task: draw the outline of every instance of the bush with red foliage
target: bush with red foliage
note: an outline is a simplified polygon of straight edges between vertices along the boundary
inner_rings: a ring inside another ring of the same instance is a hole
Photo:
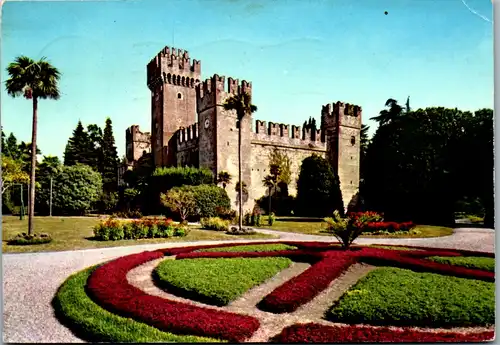
[[[331,282],[338,277],[350,266],[355,263],[355,257],[348,255],[343,255],[344,253],[339,251],[336,255],[330,255],[312,266],[301,274],[289,280],[277,288],[264,298],[258,305],[259,309],[270,312],[277,313],[287,313],[292,312],[302,305],[310,301],[322,291],[328,287]]]
[[[92,298],[100,305],[111,312],[143,322],[164,331],[179,334],[186,334],[203,336],[227,340],[233,342],[240,342],[251,336],[259,328],[260,322],[253,317],[190,305],[185,303],[168,300],[160,297],[149,295],[129,284],[126,277],[128,271],[149,261],[163,257],[163,253],[159,251],[154,251],[125,256],[105,264],[94,271],[87,282],[88,291]]]
[[[312,323],[305,324],[296,324],[286,328],[270,341],[274,343],[361,343],[365,342],[372,343],[387,342],[396,343],[409,342],[413,343],[418,342],[432,343],[437,342],[479,342],[490,341],[494,339],[494,331],[486,331],[474,333],[448,332],[432,332],[413,329],[393,329],[386,327],[370,327],[353,325],[347,326],[329,326]]]

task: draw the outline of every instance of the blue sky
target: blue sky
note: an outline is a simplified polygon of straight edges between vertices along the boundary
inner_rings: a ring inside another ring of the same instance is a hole
[[[410,94],[412,107],[443,106],[469,110],[493,106],[493,24],[470,11],[474,11],[492,21],[492,2],[488,0],[429,0],[275,0],[175,0],[142,0],[138,1],[108,1],[6,2],[2,8],[2,35],[1,66],[2,70],[1,123],[7,134],[13,131],[19,140],[31,141],[32,102],[7,96],[3,82],[8,77],[5,68],[17,55],[26,55],[34,59],[45,56],[63,73],[60,85],[62,96],[59,101],[41,101],[39,105],[39,146],[43,154],[63,157],[64,148],[79,119],[85,125],[96,123],[103,127],[106,117],[111,117],[120,156],[124,154],[125,128],[137,123],[144,130],[150,131],[150,93],[146,85],[146,64],[166,45],[188,50],[191,58],[201,59],[203,80],[215,73],[251,81],[253,85],[253,100],[259,109],[253,119],[301,125],[310,115],[319,119],[321,105],[338,100],[361,105],[363,109],[363,122],[369,124],[373,133],[377,125],[368,119],[377,115],[388,98],[394,98],[404,104]]]

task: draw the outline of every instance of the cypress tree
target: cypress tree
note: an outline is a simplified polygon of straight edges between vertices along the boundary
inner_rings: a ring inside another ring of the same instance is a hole
[[[69,140],[66,146],[64,154],[64,165],[69,166],[77,164],[75,163],[80,163],[89,165],[88,153],[89,151],[89,137],[82,124],[79,120],[77,127],[73,132],[73,136]]]
[[[105,127],[103,135],[102,145],[103,159],[102,167],[103,187],[104,190],[109,192],[117,190],[118,159],[118,155],[112,128],[112,122],[110,118],[107,118]]]
[[[21,154],[17,140],[13,133],[11,132],[5,143],[5,147],[6,148],[2,147],[2,152],[4,152],[6,156],[8,156],[14,159],[19,159],[21,158]]]

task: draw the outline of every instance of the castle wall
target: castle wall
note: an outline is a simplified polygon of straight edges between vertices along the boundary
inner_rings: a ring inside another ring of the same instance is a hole
[[[147,153],[151,152],[151,136],[149,132],[141,132],[138,125],[133,125],[126,129],[126,157],[128,162],[133,162],[137,160],[143,156],[144,151]]]
[[[186,128],[182,128],[176,132],[176,136],[177,142],[175,153],[176,153],[176,160],[177,166],[189,166],[198,167],[199,163],[199,147],[198,124],[196,123]]]
[[[286,154],[289,158],[291,162],[291,181],[288,187],[289,195],[296,195],[297,181],[300,171],[301,161],[315,153],[325,158],[326,144],[322,139],[322,134],[321,130],[316,130],[313,134],[309,128],[302,128],[299,126],[274,123],[256,120],[255,130],[252,134],[251,160],[250,160],[252,175],[252,185],[250,199],[255,200],[267,194],[267,188],[263,185],[262,181],[269,173],[269,159],[270,155],[276,148]]]

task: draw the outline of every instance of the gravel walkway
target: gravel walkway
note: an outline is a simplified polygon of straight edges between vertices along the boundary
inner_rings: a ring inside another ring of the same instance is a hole
[[[59,252],[8,254],[2,254],[3,268],[3,296],[4,300],[3,309],[4,322],[3,327],[3,342],[83,342],[58,322],[53,313],[51,301],[58,288],[68,276],[87,267],[124,255],[162,248],[195,245],[201,245],[221,243],[223,241],[199,241],[193,242],[157,244]],[[475,250],[489,252],[494,252],[494,229],[461,228],[456,230],[453,235],[445,237],[421,239],[360,239],[355,242],[361,244],[395,244]],[[280,235],[280,239],[266,240],[272,242],[283,240],[310,241],[333,241],[331,237],[279,232],[260,228],[260,232]],[[242,243],[242,241],[227,241],[227,243],[235,242]]]

